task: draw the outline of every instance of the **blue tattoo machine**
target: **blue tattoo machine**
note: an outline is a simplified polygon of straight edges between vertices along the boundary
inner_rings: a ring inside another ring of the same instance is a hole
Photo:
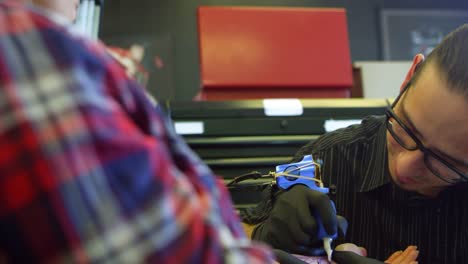
[[[300,162],[280,165],[276,166],[275,182],[279,188],[286,190],[297,184],[302,184],[313,190],[327,194],[330,190],[324,187],[321,177],[320,162],[314,161],[311,155],[306,155]],[[322,221],[316,212],[314,214],[319,229],[318,232],[318,238],[323,240],[324,244],[324,248],[330,262],[331,260],[331,241],[337,237],[337,233],[330,235],[327,234],[324,228]],[[332,206],[336,213],[335,204],[331,201]],[[313,253],[318,255],[321,250]]]
[[[311,189],[324,193],[328,193],[329,189],[324,187],[321,178],[320,164],[314,161],[311,155],[308,155],[303,157],[303,158],[300,162],[280,165],[276,166],[275,181],[278,186],[282,189],[288,189],[294,185],[299,184],[305,185]]]
[[[314,161],[311,155],[306,155],[300,162],[280,165],[276,166],[276,171],[265,175],[257,171],[250,172],[246,174],[237,177],[230,181],[227,185],[228,188],[232,188],[238,183],[247,179],[274,178],[273,184],[275,184],[281,189],[286,190],[297,184],[302,184],[313,190],[327,194],[330,190],[324,186],[321,177],[321,161]],[[315,211],[314,214],[319,229],[318,232],[318,239],[322,239],[324,243],[323,249],[319,248],[310,253],[313,255],[322,255],[324,249],[330,262],[331,260],[331,241],[337,237],[337,233],[330,235],[327,234],[324,228],[322,220]],[[334,204],[331,200],[331,204],[335,212],[337,211]]]

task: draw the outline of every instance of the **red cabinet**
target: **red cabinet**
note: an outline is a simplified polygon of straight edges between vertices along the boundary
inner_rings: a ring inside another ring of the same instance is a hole
[[[335,8],[293,8],[271,7],[224,7],[204,6],[198,8],[198,26],[202,93],[202,97],[209,100],[292,97],[300,98],[325,97],[349,97],[352,84],[352,71],[345,9]]]

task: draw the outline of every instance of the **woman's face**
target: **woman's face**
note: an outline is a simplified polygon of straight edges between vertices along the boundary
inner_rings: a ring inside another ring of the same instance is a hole
[[[76,19],[78,7],[79,5],[79,0],[32,0],[32,2],[36,5],[41,6],[41,7],[52,11],[66,17],[67,18],[71,21],[73,21]]]

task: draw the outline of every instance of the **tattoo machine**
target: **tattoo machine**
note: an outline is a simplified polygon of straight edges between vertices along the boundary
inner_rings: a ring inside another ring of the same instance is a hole
[[[280,165],[276,166],[275,181],[279,188],[286,190],[297,184],[302,184],[313,190],[327,194],[330,190],[324,187],[321,177],[320,160],[314,161],[311,155],[306,155],[300,162]],[[326,232],[322,221],[317,213],[315,211],[314,215],[318,225],[318,238],[323,240],[324,249],[327,255],[329,261],[331,261],[331,253],[332,255],[331,242],[334,239],[339,235],[337,233],[330,235]],[[330,201],[335,213],[336,211],[334,203]]]

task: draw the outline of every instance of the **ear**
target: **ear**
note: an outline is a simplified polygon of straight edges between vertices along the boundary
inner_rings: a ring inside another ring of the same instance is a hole
[[[414,58],[411,66],[400,88],[400,91],[404,88],[409,81],[410,81],[414,74],[418,65],[422,62],[425,60],[423,59],[425,59],[423,54],[416,54]]]

